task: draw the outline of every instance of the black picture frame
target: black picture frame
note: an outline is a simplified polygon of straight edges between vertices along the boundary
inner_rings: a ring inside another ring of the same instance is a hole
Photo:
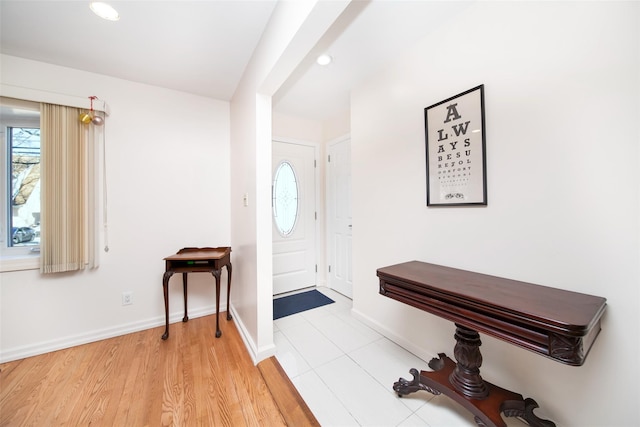
[[[485,112],[484,107],[484,85],[480,85],[425,108],[424,111],[425,123],[427,206],[487,205]]]

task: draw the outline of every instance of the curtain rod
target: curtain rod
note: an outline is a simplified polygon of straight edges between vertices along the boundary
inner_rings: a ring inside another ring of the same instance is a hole
[[[1,82],[0,87],[0,96],[26,100],[37,102],[42,102],[79,108],[89,110],[91,106],[89,95],[85,98],[79,97],[74,95],[70,95],[30,88],[5,84]],[[108,104],[103,100],[98,98],[94,100],[93,110],[104,112],[106,115],[110,115],[110,109]]]

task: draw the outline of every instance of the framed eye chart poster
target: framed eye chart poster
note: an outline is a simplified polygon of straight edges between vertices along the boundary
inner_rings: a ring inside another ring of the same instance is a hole
[[[480,205],[487,205],[485,142],[484,84],[476,87],[428,107],[424,110],[425,117],[427,198],[427,206]]]

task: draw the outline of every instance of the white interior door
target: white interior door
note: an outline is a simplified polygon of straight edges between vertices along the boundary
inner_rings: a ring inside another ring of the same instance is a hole
[[[273,141],[272,181],[273,291],[275,295],[316,285],[316,177],[315,156],[317,147],[313,145]]]
[[[346,296],[352,298],[353,291],[352,282],[352,219],[351,196],[351,172],[350,139],[344,138],[328,144],[327,191],[327,232],[328,238],[327,247],[329,268],[328,277],[328,286]]]

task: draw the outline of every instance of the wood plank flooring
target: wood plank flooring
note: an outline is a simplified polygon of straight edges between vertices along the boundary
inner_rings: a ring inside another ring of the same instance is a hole
[[[165,341],[161,340],[164,326],[21,360],[0,364],[0,426],[239,426],[319,426],[317,421],[285,374],[275,358],[268,359],[254,366],[234,324],[220,313],[222,338],[215,339],[215,316],[208,316],[170,325],[170,338]]]

